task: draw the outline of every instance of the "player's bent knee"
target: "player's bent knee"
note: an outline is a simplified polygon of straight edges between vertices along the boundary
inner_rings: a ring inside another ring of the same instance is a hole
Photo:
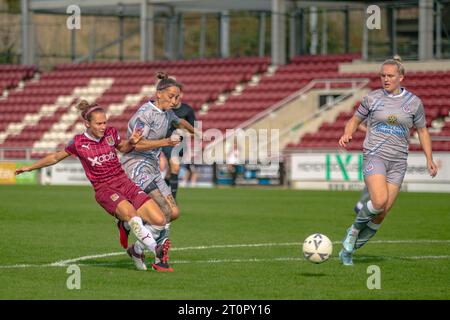
[[[381,210],[385,208],[387,204],[387,197],[375,197],[371,200],[372,202],[372,206],[373,204],[374,209],[379,210]]]
[[[153,200],[149,200],[151,201],[147,201],[144,205],[139,208],[137,212],[140,217],[146,222],[155,225],[160,226],[164,226],[166,223],[166,219],[163,212],[161,210]]]
[[[179,218],[180,212],[178,207],[173,207],[171,210],[171,221],[175,220]]]
[[[153,218],[152,224],[159,226],[164,226],[166,223],[166,217],[165,219],[164,215],[160,214],[161,215],[158,215],[154,217]]]

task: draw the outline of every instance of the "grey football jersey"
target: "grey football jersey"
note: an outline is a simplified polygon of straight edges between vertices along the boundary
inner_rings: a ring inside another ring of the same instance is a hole
[[[153,140],[165,139],[168,129],[173,124],[180,124],[181,119],[177,117],[172,110],[164,111],[156,107],[153,103],[149,101],[140,107],[137,111],[131,118],[128,123],[127,138],[129,138],[136,127],[143,130],[143,134],[142,135],[144,139]],[[144,161],[148,164],[150,164],[154,167],[155,173],[159,173],[159,156],[162,148],[157,148],[145,151],[137,151],[135,150],[126,154],[122,158],[122,165],[133,160],[131,159]]]
[[[426,121],[423,104],[417,96],[402,87],[402,92],[397,95],[391,95],[382,89],[372,91],[366,96],[363,99],[355,114],[359,119],[367,121],[367,132],[363,147],[363,151],[365,155],[376,156],[391,161],[406,160],[408,155],[410,128],[413,126],[417,128],[422,128],[426,126]]]

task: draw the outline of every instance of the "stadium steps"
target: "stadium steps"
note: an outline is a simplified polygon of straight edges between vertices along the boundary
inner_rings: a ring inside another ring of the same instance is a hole
[[[10,99],[7,100],[13,108],[17,108],[19,116],[17,120],[9,122],[4,130],[0,134],[0,147],[31,147],[34,149],[51,149],[56,147],[55,141],[59,132],[64,132],[64,126],[73,121],[78,117],[75,110],[69,107],[78,99],[86,99],[89,101],[94,101],[112,84],[112,79],[108,78],[96,78],[88,81],[86,85],[74,87],[70,94],[55,96],[48,95],[41,102],[38,98],[39,94],[43,94],[48,87],[42,91],[42,88],[34,92],[32,87],[27,87],[23,92],[22,98],[16,106]],[[26,103],[29,99],[31,107],[22,105],[22,103]],[[55,126],[59,126],[59,131],[54,131]],[[36,154],[39,154],[39,150],[36,150]],[[29,96],[27,91],[31,91]],[[41,103],[45,101],[49,103]]]
[[[203,129],[214,128],[224,131],[227,129],[235,128],[260,113],[274,105],[288,96],[299,90],[314,79],[321,78],[333,78],[337,77],[338,63],[350,61],[358,56],[350,53],[345,55],[311,56],[295,57],[290,64],[278,67],[273,74],[262,76],[260,80],[256,86],[248,86],[240,95],[230,96],[224,104],[212,106],[206,115],[201,115],[200,119],[203,120]]]
[[[0,147],[7,148],[15,147],[52,148],[63,145],[75,134],[85,129],[77,113],[72,107],[78,99],[85,98],[89,101],[101,104],[111,116],[111,122],[119,127],[122,135],[125,131],[127,122],[132,113],[153,94],[154,90],[154,76],[157,71],[164,71],[184,84],[184,101],[190,104],[198,111],[202,104],[213,101],[221,94],[230,92],[240,83],[250,80],[254,74],[268,68],[269,58],[256,58],[206,59],[183,61],[130,62],[71,64],[58,65],[53,71],[42,74],[39,80],[32,83],[22,91],[15,93],[0,103],[7,113],[0,121]],[[107,87],[90,89],[85,92],[79,88],[87,84],[90,80],[99,78],[110,79]],[[41,156],[35,151],[32,156]]]
[[[420,97],[424,104],[427,122],[433,141],[433,150],[438,151],[450,151],[450,131],[445,128],[436,130],[436,123],[443,122],[438,120],[449,116],[450,108],[450,93],[447,88],[450,84],[450,71],[444,70],[439,71],[431,71],[427,73],[422,71],[414,72],[409,72],[404,82],[406,88]],[[322,123],[318,131],[305,134],[300,140],[295,143],[290,143],[287,149],[333,149],[337,148],[337,142],[342,134],[345,124],[351,117],[359,104],[359,101],[354,107],[353,112],[342,112],[337,116],[335,121]],[[378,77],[372,73],[346,73],[342,75],[358,76],[370,78],[369,88],[372,90],[380,88],[380,81]],[[348,146],[349,150],[362,150],[362,146],[365,136],[363,132],[356,132],[353,137],[352,143]],[[411,135],[410,150],[415,151],[421,150],[417,133],[413,129]],[[426,81],[437,77],[441,80],[437,82]]]

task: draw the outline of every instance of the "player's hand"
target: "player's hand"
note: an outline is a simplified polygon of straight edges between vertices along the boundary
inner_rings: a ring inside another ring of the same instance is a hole
[[[435,164],[433,160],[429,161],[427,161],[427,165],[428,171],[431,177],[433,178],[437,175],[438,169],[437,165]]]
[[[137,144],[141,139],[142,137],[143,130],[141,129],[135,129],[129,139],[129,143],[133,145]]]
[[[27,166],[23,167],[22,167],[15,170],[15,175],[18,175],[22,173],[31,171],[30,167],[25,167]]]
[[[346,148],[348,143],[352,140],[352,135],[350,134],[345,134],[344,132],[344,135],[342,135],[339,141],[339,146],[344,147],[342,148]]]
[[[182,136],[176,134],[172,134],[170,137],[169,139],[168,137],[169,142],[169,146],[177,146],[182,140]]]

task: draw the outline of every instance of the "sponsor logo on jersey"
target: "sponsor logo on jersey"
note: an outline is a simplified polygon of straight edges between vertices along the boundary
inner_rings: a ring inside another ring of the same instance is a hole
[[[388,123],[391,125],[398,125],[398,121],[396,116],[394,115],[389,115],[388,118]]]
[[[90,148],[89,149],[89,144],[83,145],[85,144],[80,145],[83,147],[81,148],[85,148],[89,150]]]
[[[112,201],[117,201],[119,198],[119,196],[116,192],[114,195],[113,193],[110,197]]]
[[[113,146],[115,145],[115,142],[112,136],[111,137],[110,135],[106,137],[106,142],[107,140],[108,145]]]
[[[103,162],[106,162],[112,160],[116,158],[116,154],[112,151],[108,154],[104,154],[93,158],[88,157],[87,159],[90,161],[91,161],[91,166],[93,167],[97,165],[101,166]]]

